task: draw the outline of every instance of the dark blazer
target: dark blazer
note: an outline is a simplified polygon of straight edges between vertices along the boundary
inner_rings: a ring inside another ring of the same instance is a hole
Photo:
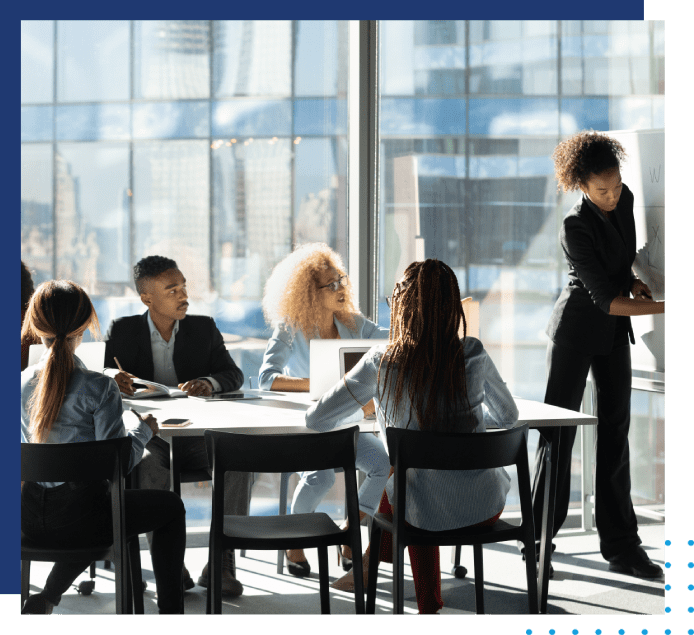
[[[243,383],[243,374],[231,358],[224,344],[222,336],[213,319],[206,316],[189,315],[179,321],[179,329],[175,338],[173,358],[174,367],[179,383],[202,377],[211,376],[219,383],[223,391],[231,391],[240,388]],[[153,380],[154,372],[150,332],[147,318],[148,312],[143,314],[125,317],[113,321],[106,336],[105,368],[118,368],[113,357],[117,357],[123,369],[132,374],[143,379]]]
[[[577,202],[564,219],[560,235],[560,240],[569,269],[569,280],[557,300],[546,331],[551,340],[557,344],[580,350],[587,354],[607,354],[612,350],[617,316],[609,315],[610,303],[618,296],[629,296],[634,276],[631,269],[636,253],[636,240],[633,210],[634,195],[624,184],[617,208],[612,212],[622,236],[597,207],[585,196]],[[627,317],[630,340],[634,343],[631,321]]]

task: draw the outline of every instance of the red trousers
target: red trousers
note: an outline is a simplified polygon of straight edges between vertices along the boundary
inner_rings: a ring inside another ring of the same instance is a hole
[[[441,596],[441,584],[440,555],[438,546],[425,546],[409,545],[408,549],[413,577],[418,608],[420,614],[435,614],[444,606]],[[382,532],[379,558],[379,562],[392,563],[392,533]],[[387,514],[392,516],[393,511],[384,490],[378,510],[379,513]],[[497,515],[474,526],[493,525],[501,515],[501,510]]]

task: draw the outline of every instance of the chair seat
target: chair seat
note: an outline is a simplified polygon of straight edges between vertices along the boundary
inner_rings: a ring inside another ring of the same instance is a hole
[[[492,526],[469,526],[451,530],[437,531],[430,531],[411,526],[406,527],[405,544],[428,545],[441,545],[439,546],[466,544],[484,544],[518,539],[521,534],[521,527],[499,519]],[[393,523],[388,514],[376,513],[372,519],[381,529],[393,533]],[[465,542],[466,535],[470,535],[470,542]]]
[[[319,542],[324,545],[340,544],[342,540],[348,540],[347,536],[326,513],[318,513],[296,514],[281,516],[236,516],[224,515],[223,532],[225,537],[233,539],[237,548],[245,547],[245,541],[255,549],[290,549],[301,548],[303,544],[310,543],[317,547],[316,540],[325,539]]]
[[[65,561],[72,561],[76,562],[85,561],[112,560],[113,553],[111,544],[102,545],[69,547],[45,545],[34,541],[22,534],[21,539],[21,552],[22,560],[40,561],[46,562]]]

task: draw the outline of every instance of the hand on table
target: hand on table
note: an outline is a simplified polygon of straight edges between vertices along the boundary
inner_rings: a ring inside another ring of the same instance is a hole
[[[149,414],[140,419],[151,429],[154,436],[160,431],[157,420],[153,415]]]
[[[212,394],[213,389],[211,384],[209,381],[202,379],[195,379],[178,385],[179,389],[185,392],[190,396],[208,396]]]

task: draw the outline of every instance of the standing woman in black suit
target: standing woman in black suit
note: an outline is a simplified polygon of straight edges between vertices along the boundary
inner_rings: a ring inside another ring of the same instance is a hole
[[[555,305],[547,329],[550,340],[547,353],[548,380],[544,402],[579,412],[589,368],[592,372],[597,392],[597,430],[595,484],[595,515],[602,556],[608,561],[610,570],[648,578],[661,577],[662,569],[651,561],[642,547],[631,497],[628,433],[630,422],[631,368],[630,345],[634,340],[630,317],[664,313],[665,303],[653,301],[649,288],[631,270],[637,252],[633,208],[634,196],[621,179],[620,163],[625,157],[624,148],[615,140],[599,132],[583,131],[560,143],[555,149],[553,157],[558,185],[566,192],[580,190],[584,194],[564,218],[560,234],[560,241],[569,267],[568,280]],[[576,427],[568,426],[560,429],[554,530],[555,536],[567,516],[570,493],[571,452],[576,433]],[[536,456],[533,483],[533,502],[536,527],[541,526],[548,430],[547,437],[541,436]]]

